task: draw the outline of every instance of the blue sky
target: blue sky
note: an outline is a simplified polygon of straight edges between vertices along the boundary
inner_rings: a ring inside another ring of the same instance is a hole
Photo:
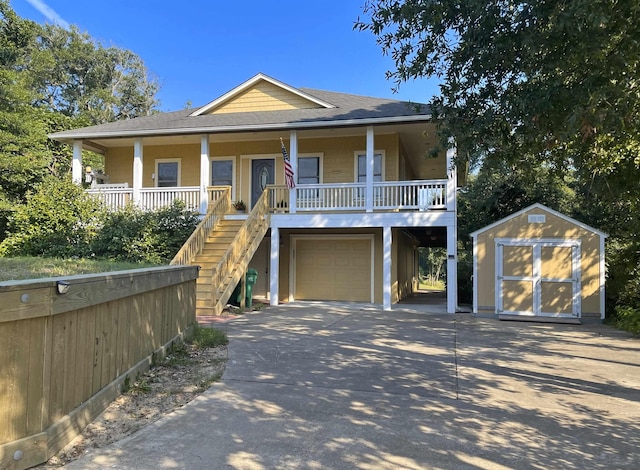
[[[160,109],[166,111],[182,109],[189,100],[195,106],[207,103],[260,72],[296,87],[305,87],[426,103],[437,90],[437,81],[424,79],[401,85],[398,93],[392,93],[393,83],[385,79],[385,71],[393,67],[392,58],[383,56],[371,33],[354,31],[353,24],[361,13],[364,0],[280,0],[276,1],[184,0],[180,1],[154,0],[11,0],[11,5],[19,15],[41,23],[74,24],[105,45],[128,49],[139,55],[160,83]]]

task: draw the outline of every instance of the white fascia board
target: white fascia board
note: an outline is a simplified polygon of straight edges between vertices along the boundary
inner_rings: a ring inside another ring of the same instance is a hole
[[[291,214],[270,214],[270,226],[279,228],[369,228],[389,226],[394,228],[411,227],[428,227],[432,226],[451,227],[455,224],[455,217],[453,212],[435,212],[395,213],[321,213],[305,214],[301,213]]]
[[[335,108],[335,106],[329,103],[312,96],[304,92],[259,72],[258,74],[226,93],[190,114],[190,116],[198,116],[204,114],[219,105],[238,95],[248,89],[259,81],[266,81],[276,86],[317,104],[325,108]]]
[[[122,131],[109,131],[97,132],[89,134],[68,132],[49,134],[48,137],[54,140],[63,141],[78,139],[121,138],[199,134],[230,133],[264,131],[291,130],[304,130],[318,128],[353,127],[372,125],[397,124],[431,121],[432,115],[418,115],[416,116],[400,116],[380,118],[373,118],[300,122],[230,126],[204,127],[188,127],[177,129],[157,129]]]

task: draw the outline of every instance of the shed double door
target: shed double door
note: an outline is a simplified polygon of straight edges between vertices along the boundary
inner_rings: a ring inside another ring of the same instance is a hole
[[[557,317],[579,317],[581,305],[580,262],[580,242],[576,240],[503,240],[496,240],[496,305],[498,314]]]

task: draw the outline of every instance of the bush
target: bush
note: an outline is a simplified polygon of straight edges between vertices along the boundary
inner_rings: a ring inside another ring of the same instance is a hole
[[[640,335],[640,309],[635,308],[631,307],[625,307],[619,306],[615,308],[616,312],[616,327],[628,331],[637,335]]]
[[[0,255],[16,255],[39,256],[68,258],[69,257],[87,257],[91,255],[91,245],[101,226],[105,212],[100,202],[84,192],[81,187],[72,183],[70,179],[61,180],[53,177],[48,177],[26,196],[26,204],[17,206],[7,221],[7,236],[0,245]]]
[[[106,217],[104,224],[93,245],[94,252],[97,257],[130,262],[164,263],[170,261],[187,239],[199,222],[198,212],[185,210],[184,202],[176,201],[169,206],[153,212],[144,211],[133,206],[129,206],[125,209],[109,213]]]

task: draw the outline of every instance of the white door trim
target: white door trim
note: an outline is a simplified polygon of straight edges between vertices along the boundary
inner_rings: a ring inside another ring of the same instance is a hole
[[[581,318],[581,239],[563,239],[549,238],[541,239],[495,238],[495,296],[496,314],[506,313],[511,315],[564,317]],[[572,280],[572,314],[559,314],[541,311],[541,282],[567,282]],[[541,278],[541,249],[548,246],[555,247],[570,247],[572,251],[572,279],[550,278]],[[533,284],[532,289],[533,294],[532,305],[533,311],[504,312],[503,291],[503,284],[505,280],[529,281]],[[503,246],[520,246],[532,248],[533,254],[532,276],[504,276],[504,257]]]
[[[374,304],[375,284],[374,286],[375,262],[375,235],[371,234],[355,234],[351,235],[345,234],[325,235],[301,234],[299,235],[291,235],[289,263],[289,295],[288,299],[290,303],[295,300],[294,294],[296,290],[296,244],[299,239],[312,240],[323,240],[332,239],[355,240],[353,239],[368,240],[370,243],[371,268],[370,281],[370,303]]]

